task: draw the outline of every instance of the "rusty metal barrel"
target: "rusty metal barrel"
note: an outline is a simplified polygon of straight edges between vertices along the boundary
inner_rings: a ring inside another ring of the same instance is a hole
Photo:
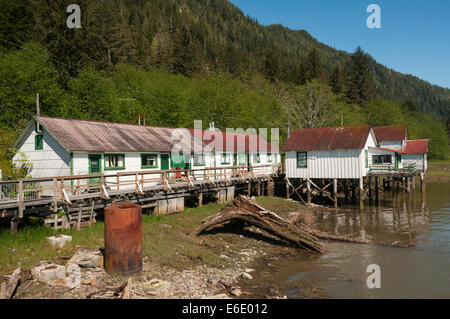
[[[127,202],[111,206],[105,208],[105,214],[104,218],[105,222],[104,232],[105,248],[105,271],[123,274],[130,274],[142,271],[142,206]]]

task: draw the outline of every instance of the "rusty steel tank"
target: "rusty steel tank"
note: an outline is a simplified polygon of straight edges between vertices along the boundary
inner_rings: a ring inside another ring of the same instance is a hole
[[[142,271],[142,206],[126,202],[104,208],[106,209],[104,218],[105,222],[104,232],[105,248],[105,271],[123,274],[132,274]]]

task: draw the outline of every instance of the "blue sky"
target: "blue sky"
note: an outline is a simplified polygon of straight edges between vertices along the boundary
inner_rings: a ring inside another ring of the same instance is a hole
[[[450,0],[345,0],[230,0],[246,14],[257,19],[260,24],[266,25],[278,23],[295,30],[304,29],[321,42],[337,49],[353,52],[358,45],[371,55],[380,63],[400,72],[414,75],[431,83],[450,88]],[[369,29],[366,25],[367,17],[371,14],[366,12],[368,4],[378,4],[381,9],[381,29]]]

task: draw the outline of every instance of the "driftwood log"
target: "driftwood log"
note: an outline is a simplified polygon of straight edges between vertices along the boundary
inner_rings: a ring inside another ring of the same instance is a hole
[[[321,244],[316,236],[312,235],[301,227],[296,226],[272,212],[267,210],[260,206],[248,196],[241,195],[234,200],[233,205],[229,205],[225,207],[218,213],[204,219],[198,227],[189,234],[192,237],[198,236],[202,232],[219,225],[232,221],[242,221],[257,227],[283,240],[287,241],[304,250],[324,253],[325,249]]]
[[[4,282],[0,284],[0,299],[11,299],[13,296],[19,283],[21,276],[21,268],[17,268],[12,274],[9,278],[8,282]]]
[[[85,297],[88,299],[131,299],[132,287],[132,280],[131,276],[128,280],[118,287],[107,287],[95,292],[91,293]]]

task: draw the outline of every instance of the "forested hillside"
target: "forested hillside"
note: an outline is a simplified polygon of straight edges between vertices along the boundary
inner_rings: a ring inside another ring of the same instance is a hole
[[[112,1],[84,0],[76,1],[82,9],[82,29],[71,30],[66,27],[67,14],[65,8],[74,1],[60,0],[19,0],[15,1],[1,0],[1,22],[0,37],[15,43],[23,43],[28,40],[37,40],[44,43],[53,57],[65,63],[56,65],[69,77],[77,74],[77,69],[90,64],[109,71],[118,62],[127,62],[135,65],[163,67],[169,71],[188,75],[196,73],[207,74],[217,71],[224,71],[239,75],[243,71],[264,73],[265,57],[272,51],[279,60],[279,79],[302,84],[306,80],[301,62],[311,48],[318,48],[323,65],[323,77],[327,78],[336,66],[346,71],[350,58],[348,53],[336,50],[315,40],[307,31],[294,31],[279,25],[261,26],[256,20],[246,16],[237,8],[226,0],[120,0]],[[434,86],[413,76],[398,73],[371,60],[376,92],[378,96],[400,101],[409,100],[415,104],[420,110],[446,117],[450,115],[450,90]]]
[[[450,90],[434,86],[413,76],[401,74],[378,64],[359,48],[352,53],[338,51],[314,39],[305,31],[294,31],[278,25],[262,26],[225,0],[77,0],[82,9],[80,29],[68,29],[66,7],[73,1],[53,0],[0,0],[0,128],[0,167],[13,174],[9,162],[3,155],[27,120],[34,114],[36,92],[41,96],[41,113],[48,115],[136,123],[138,115],[145,116],[148,125],[193,127],[193,119],[202,119],[206,128],[209,121],[215,121],[217,127],[280,127],[282,141],[286,139],[288,128],[359,124],[385,125],[407,123],[412,138],[430,138],[430,158],[444,158],[449,150],[445,124],[450,113]]]

